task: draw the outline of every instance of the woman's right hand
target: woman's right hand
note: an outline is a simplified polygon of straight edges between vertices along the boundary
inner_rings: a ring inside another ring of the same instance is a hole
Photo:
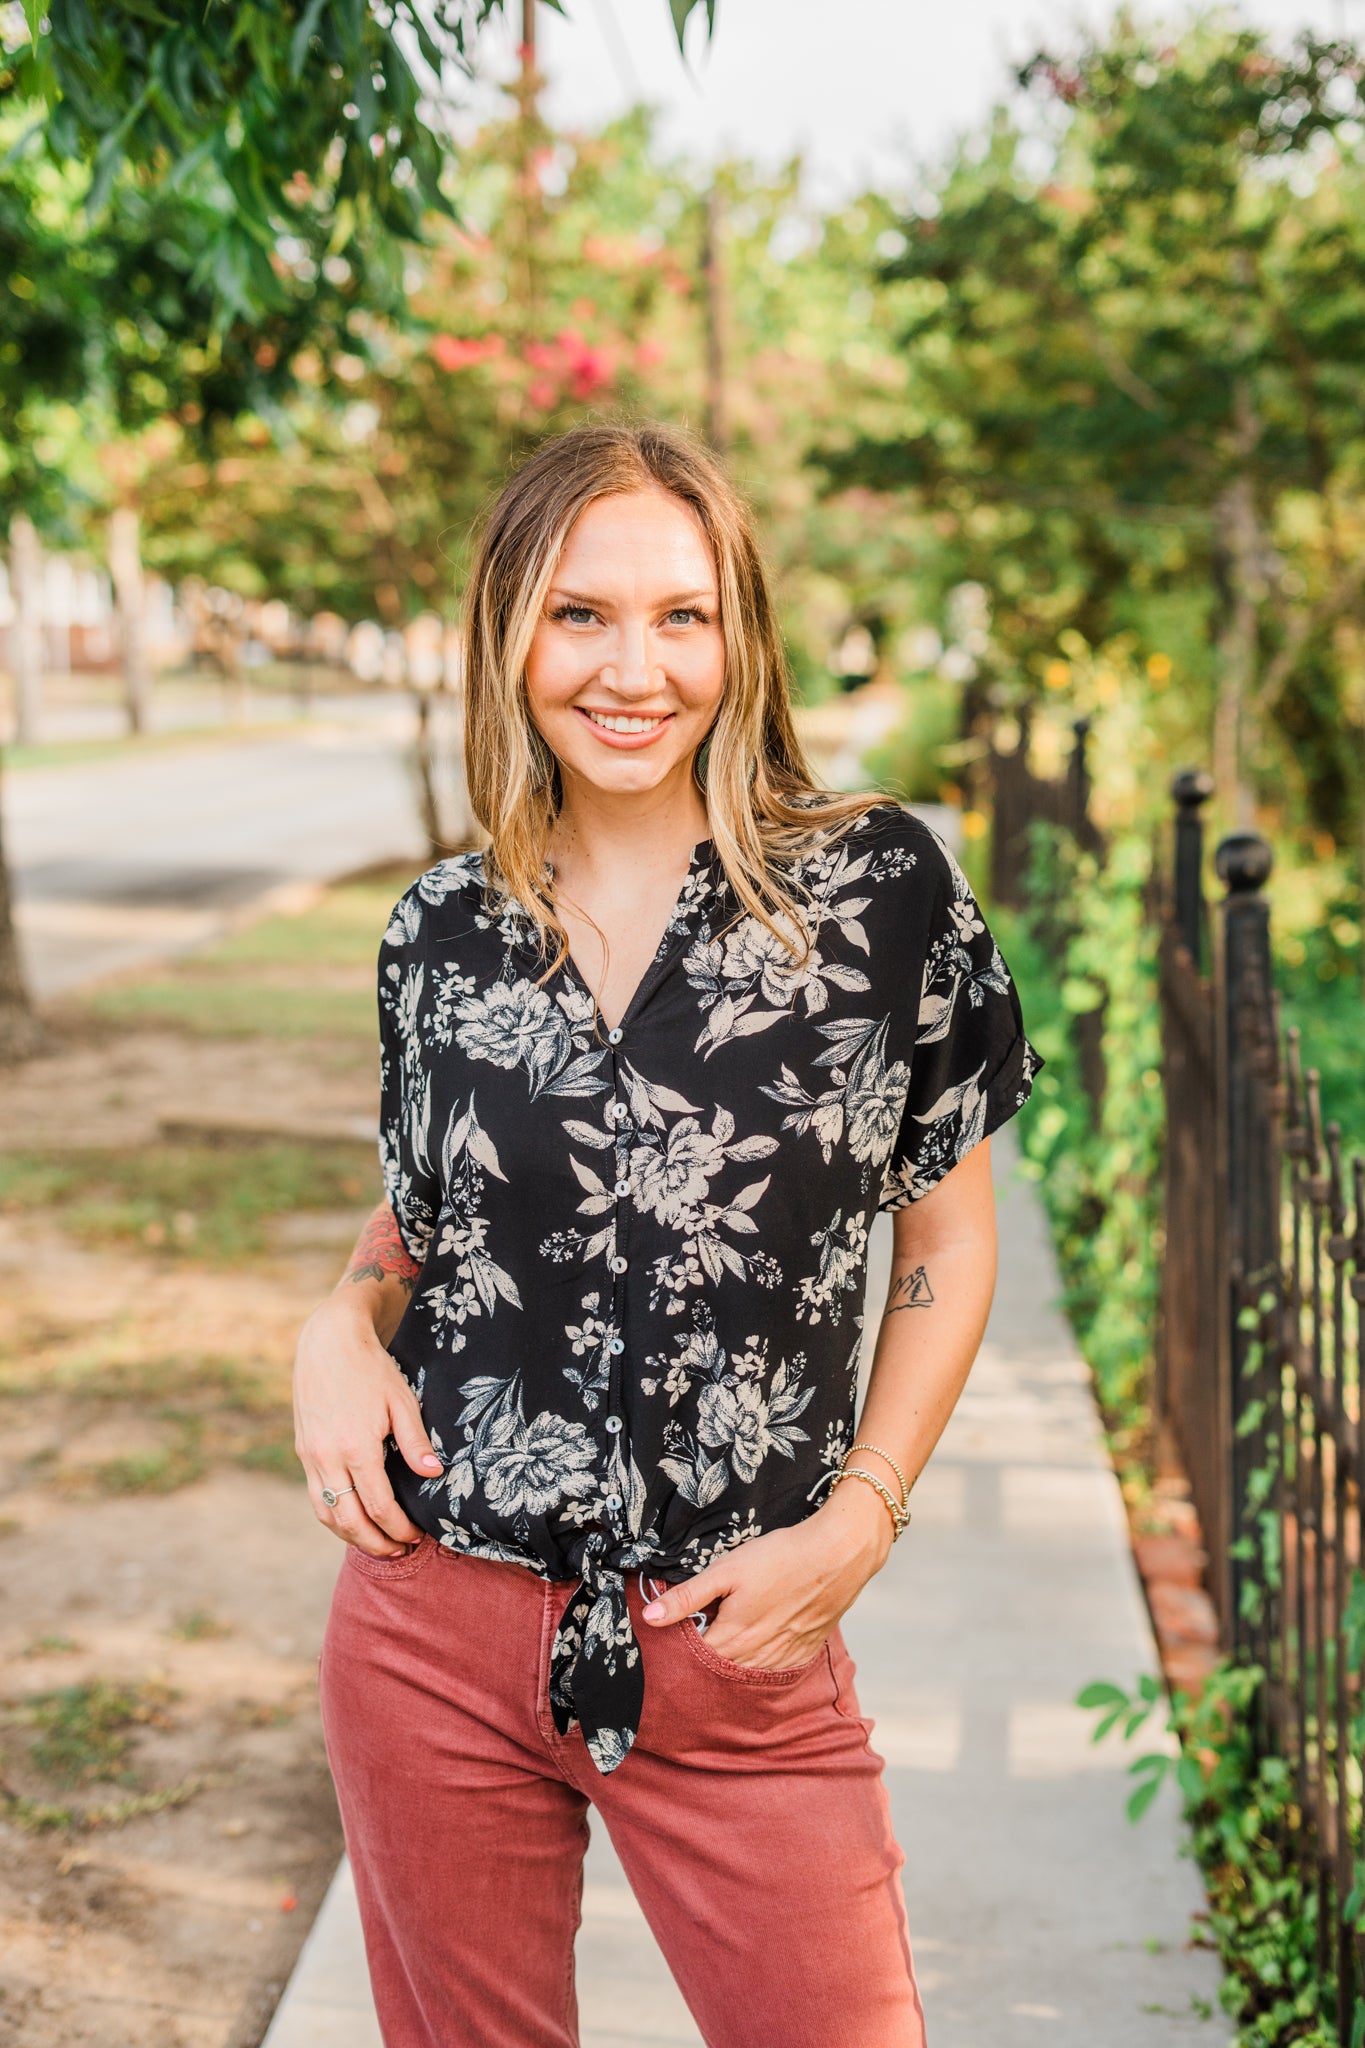
[[[305,1322],[297,1346],[294,1374],[295,1449],[304,1467],[315,1516],[340,1539],[378,1558],[398,1555],[423,1535],[397,1502],[385,1470],[384,1445],[392,1435],[408,1467],[425,1479],[444,1470],[428,1439],[415,1393],[377,1336],[369,1286],[343,1287],[324,1301]],[[334,1507],[323,1501],[324,1487],[339,1496]]]

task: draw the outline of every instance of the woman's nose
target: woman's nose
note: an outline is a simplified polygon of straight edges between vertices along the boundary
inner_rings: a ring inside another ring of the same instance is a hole
[[[664,680],[664,671],[651,649],[649,629],[643,625],[622,628],[617,651],[617,659],[604,677],[620,696],[643,699],[658,690]]]

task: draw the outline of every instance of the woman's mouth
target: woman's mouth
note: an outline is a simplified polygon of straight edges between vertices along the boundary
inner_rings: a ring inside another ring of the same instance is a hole
[[[579,706],[575,708],[605,743],[615,747],[637,748],[646,745],[671,722],[673,714],[630,714],[598,711]]]

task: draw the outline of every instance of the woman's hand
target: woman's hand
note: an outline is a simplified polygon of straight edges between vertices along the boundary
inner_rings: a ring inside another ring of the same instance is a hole
[[[889,1554],[893,1531],[884,1505],[870,1487],[854,1482],[838,1486],[820,1509],[798,1525],[769,1532],[723,1554],[692,1579],[672,1587],[643,1610],[644,1619],[656,1627],[674,1624],[719,1599],[719,1610],[705,1633],[708,1646],[730,1661],[763,1669],[780,1669],[804,1663],[817,1656],[834,1627]]]
[[[443,1471],[425,1430],[416,1397],[376,1334],[371,1288],[343,1286],[312,1313],[299,1336],[294,1373],[295,1447],[306,1474],[315,1516],[339,1538],[376,1557],[392,1557],[423,1534],[397,1503],[384,1468],[384,1444],[391,1434],[408,1466],[425,1479]],[[321,1499],[324,1486],[340,1496],[333,1508]]]

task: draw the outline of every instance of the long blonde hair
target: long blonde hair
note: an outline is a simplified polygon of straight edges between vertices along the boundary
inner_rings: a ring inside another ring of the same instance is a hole
[[[724,689],[709,739],[704,795],[713,845],[739,902],[799,958],[809,944],[805,920],[785,867],[820,832],[849,823],[886,798],[823,792],[815,784],[794,729],[789,670],[749,510],[715,458],[694,438],[672,427],[653,424],[582,426],[545,443],[504,486],[483,525],[465,598],[465,756],[472,809],[491,840],[486,866],[492,887],[517,901],[556,946],[556,966],[568,949],[544,863],[560,800],[553,760],[530,715],[525,675],[529,651],[562,550],[579,515],[598,499],[657,487],[691,507],[710,544],[716,564],[726,657]]]

